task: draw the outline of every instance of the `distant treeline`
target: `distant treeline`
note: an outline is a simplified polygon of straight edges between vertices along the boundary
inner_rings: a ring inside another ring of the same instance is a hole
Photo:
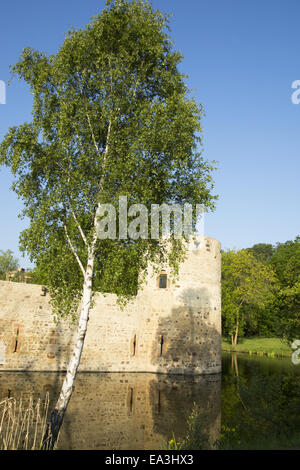
[[[300,238],[298,235],[295,240],[274,245],[263,243],[255,244],[253,247],[236,251],[230,250],[222,252],[222,318],[223,336],[230,338],[233,345],[237,343],[239,337],[263,336],[268,337],[275,336],[292,341],[300,338]]]

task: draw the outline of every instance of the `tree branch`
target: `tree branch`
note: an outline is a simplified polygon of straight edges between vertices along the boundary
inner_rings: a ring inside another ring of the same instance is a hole
[[[135,98],[136,93],[138,85],[140,81],[140,80],[141,79],[137,78],[133,94],[133,98]],[[143,67],[144,63],[144,58],[141,63],[140,70],[141,71]]]
[[[99,193],[101,192],[103,188],[104,176],[106,162],[109,149],[109,143],[111,128],[111,121],[109,121],[108,129],[107,133],[105,151],[104,150],[103,166],[103,170],[99,183]],[[95,246],[97,239],[96,225],[97,225],[97,209],[96,211],[94,219],[94,224],[95,230],[92,245]],[[99,202],[98,201],[97,208],[98,209],[99,208],[101,203]]]
[[[67,240],[71,250],[75,257],[78,263],[84,277],[85,277],[85,271],[76,251],[72,243],[68,233],[66,225],[64,225],[64,228]]]
[[[86,112],[86,114],[89,126],[91,132],[92,138],[96,151],[99,157],[100,155],[101,157],[101,153],[98,147],[93,130],[90,119],[88,112]]]
[[[87,246],[87,241],[86,237],[78,220],[70,204],[70,208],[71,212],[77,227],[86,246]],[[68,202],[70,203],[70,201]]]

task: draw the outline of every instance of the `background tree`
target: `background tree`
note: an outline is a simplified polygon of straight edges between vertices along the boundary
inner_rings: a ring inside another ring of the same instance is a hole
[[[271,259],[275,251],[275,247],[271,244],[261,243],[259,243],[254,245],[250,248],[247,248],[247,251],[251,253],[256,259],[264,263],[268,263]]]
[[[173,49],[172,43],[167,33],[168,19],[146,1],[119,1],[107,3],[107,8],[82,30],[70,31],[57,54],[49,56],[29,48],[24,49],[19,61],[12,70],[15,75],[29,84],[33,95],[33,121],[10,129],[0,145],[0,162],[10,167],[15,177],[13,188],[26,204],[23,215],[29,217],[30,227],[21,234],[21,249],[27,252],[36,264],[39,275],[50,291],[54,313],[58,315],[71,315],[74,321],[78,318],[78,329],[73,351],[58,401],[51,415],[52,446],[56,439],[72,390],[83,347],[94,292],[115,292],[121,300],[136,294],[150,261],[155,267],[167,260],[176,272],[184,253],[183,243],[170,237],[171,249],[163,241],[140,238],[133,240],[119,238],[118,221],[115,239],[98,240],[95,228],[98,222],[97,209],[107,202],[117,207],[119,196],[127,196],[128,204],[143,203],[150,211],[152,203],[202,203],[208,210],[213,208],[211,165],[204,160],[200,152],[202,107],[191,98],[178,65],[183,57]]]
[[[19,262],[18,259],[13,256],[13,252],[9,249],[5,251],[1,250],[0,251],[0,278],[5,280],[5,276],[7,272],[16,270],[19,266]]]
[[[222,303],[223,331],[231,337],[232,345],[236,346],[239,335],[243,334],[243,330],[246,323],[255,323],[257,320],[257,309],[263,308],[274,299],[274,294],[276,286],[276,278],[272,269],[259,261],[250,253],[246,250],[235,251],[230,250],[222,253]]]
[[[300,238],[298,235],[295,240],[277,244],[274,255],[272,256],[271,263],[275,271],[280,283],[280,289],[277,298],[276,304],[278,312],[278,335],[291,342],[296,339],[300,339]]]

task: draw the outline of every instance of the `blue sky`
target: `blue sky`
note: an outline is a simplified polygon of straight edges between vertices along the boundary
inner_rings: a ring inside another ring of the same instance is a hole
[[[283,242],[299,234],[300,166],[300,106],[292,103],[292,82],[300,79],[300,0],[154,0],[153,5],[163,11],[175,15],[170,19],[171,36],[177,49],[185,56],[180,69],[189,76],[187,82],[198,102],[203,104],[206,114],[203,120],[204,154],[208,160],[218,160],[218,169],[214,175],[215,191],[219,196],[216,211],[205,218],[205,235],[220,239],[223,248],[244,248],[260,242],[270,243]],[[9,65],[14,64],[24,47],[29,46],[47,53],[55,53],[64,40],[64,35],[71,25],[77,28],[88,24],[91,16],[101,12],[105,4],[105,0],[70,0],[45,2],[17,0],[0,4],[0,79],[7,83],[9,76]],[[19,234],[28,224],[16,216],[22,209],[22,203],[10,189],[12,179],[8,170],[0,168],[0,214],[1,220],[0,249],[11,249],[19,258],[18,243]],[[0,104],[0,139],[10,126],[30,120],[31,96],[27,87],[21,82],[15,81],[7,88],[6,105]],[[26,256],[21,262],[23,267],[31,266]]]

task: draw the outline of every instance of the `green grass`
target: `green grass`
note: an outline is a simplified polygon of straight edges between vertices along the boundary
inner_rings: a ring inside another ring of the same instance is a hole
[[[274,338],[255,337],[251,338],[241,338],[235,349],[227,339],[223,338],[222,343],[222,351],[233,351],[242,352],[250,354],[267,355],[271,357],[282,356],[291,356],[291,349],[286,343],[282,342],[279,338]]]

